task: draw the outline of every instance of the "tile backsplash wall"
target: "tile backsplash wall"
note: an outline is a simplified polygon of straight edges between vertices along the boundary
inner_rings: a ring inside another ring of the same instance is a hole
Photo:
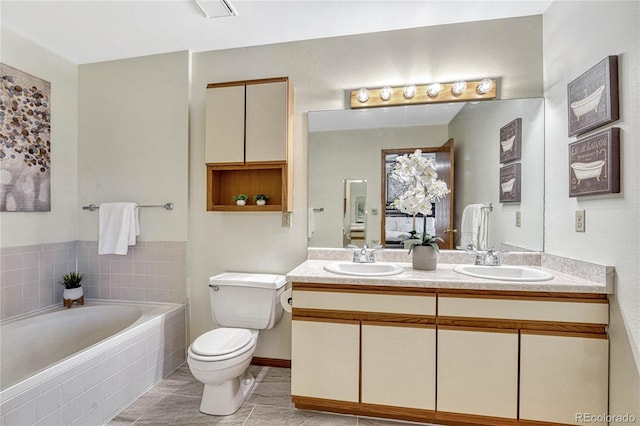
[[[33,311],[57,303],[62,303],[62,295],[63,287],[59,283],[63,274],[76,270],[76,241],[55,243],[3,248],[0,249],[1,267],[0,283],[1,297],[0,318],[3,319]]]
[[[136,246],[130,246],[127,255],[97,255],[97,249],[98,245],[97,241],[77,241],[78,269],[86,275],[84,286],[86,297],[100,299],[117,299],[152,302],[163,302],[186,303],[186,242],[138,242]]]
[[[62,303],[62,286],[58,284],[65,273],[77,270],[85,274],[84,289],[86,298],[131,300],[136,301],[186,303],[186,242],[140,242],[135,246],[130,247],[127,256],[97,254],[97,241],[70,241],[68,242],[1,248],[0,253],[1,263],[0,286],[0,320],[33,311],[55,304]]]

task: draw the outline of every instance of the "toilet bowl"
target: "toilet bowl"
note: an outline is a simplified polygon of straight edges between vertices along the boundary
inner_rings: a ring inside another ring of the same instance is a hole
[[[253,387],[255,380],[248,370],[257,343],[258,331],[238,328],[219,328],[208,332],[197,338],[188,349],[187,363],[194,377],[205,385],[200,408],[201,412],[214,415],[228,415],[234,413],[241,405]]]
[[[272,328],[282,316],[283,307],[280,303],[280,296],[285,290],[285,277],[280,275],[236,273],[224,273],[210,278],[209,283],[212,314],[216,323],[222,327],[211,330],[198,337],[188,348],[187,363],[194,377],[205,385],[200,408],[201,413],[215,415],[228,415],[237,411],[253,388],[255,380],[248,368],[257,345],[259,330]]]

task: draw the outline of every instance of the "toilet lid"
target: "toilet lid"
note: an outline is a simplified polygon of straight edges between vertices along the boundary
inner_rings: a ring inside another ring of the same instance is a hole
[[[219,356],[234,352],[248,345],[251,341],[251,333],[248,329],[228,328],[219,328],[205,333],[196,339],[191,346],[191,350],[198,355],[209,356]]]

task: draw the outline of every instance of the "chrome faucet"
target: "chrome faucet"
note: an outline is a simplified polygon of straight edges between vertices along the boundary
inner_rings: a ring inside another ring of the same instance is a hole
[[[382,245],[376,245],[370,250],[365,242],[362,248],[352,244],[348,245],[347,248],[353,250],[353,262],[360,263],[375,263],[375,253],[382,250]]]
[[[475,254],[475,265],[488,266],[501,266],[500,252],[495,250],[490,249],[485,252],[477,251],[473,244],[469,244],[465,249],[467,251]]]

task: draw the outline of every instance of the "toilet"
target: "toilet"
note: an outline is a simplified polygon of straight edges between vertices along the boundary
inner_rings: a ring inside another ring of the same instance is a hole
[[[202,334],[188,347],[187,362],[194,377],[205,384],[201,403],[200,411],[206,414],[217,415],[228,415],[234,413],[242,404],[253,387],[255,380],[248,368],[257,344],[259,330],[272,328],[282,318],[283,308],[280,302],[280,296],[285,290],[286,278],[282,275],[226,272],[209,278],[209,287],[210,301],[213,319],[220,327]]]

